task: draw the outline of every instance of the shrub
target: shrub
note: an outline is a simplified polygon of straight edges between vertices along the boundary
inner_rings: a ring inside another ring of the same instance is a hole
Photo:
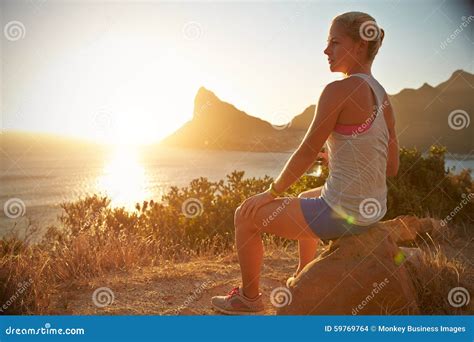
[[[212,182],[203,177],[192,180],[188,187],[172,187],[159,202],[152,200],[137,204],[134,211],[127,211],[123,208],[112,208],[108,198],[95,195],[81,198],[74,202],[61,204],[63,212],[59,218],[61,225],[57,227],[49,227],[41,243],[34,245],[10,235],[0,241],[0,303],[11,303],[2,313],[48,313],[51,295],[61,287],[67,286],[77,280],[99,276],[113,270],[126,270],[141,265],[157,265],[164,259],[184,260],[198,254],[220,254],[232,250],[234,242],[234,211],[245,199],[268,188],[273,178],[266,175],[262,178],[244,178],[244,171],[234,171],[223,180]],[[445,218],[457,207],[465,195],[474,192],[469,169],[457,175],[444,169],[444,148],[433,146],[427,156],[423,156],[416,150],[401,149],[399,175],[388,180],[388,209],[385,219],[407,214]],[[303,191],[323,185],[329,171],[324,167],[322,177],[303,176],[287,190],[287,195],[296,196]],[[473,205],[471,200],[452,217],[452,223],[461,224],[465,233],[471,234],[472,214]],[[264,241],[280,246],[287,246],[294,243],[281,238],[266,237]],[[18,297],[19,284],[29,284]]]

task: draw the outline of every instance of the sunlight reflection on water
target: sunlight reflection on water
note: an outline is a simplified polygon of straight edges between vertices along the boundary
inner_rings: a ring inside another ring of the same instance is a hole
[[[97,180],[97,187],[98,191],[108,196],[111,200],[111,205],[115,207],[118,206],[123,206],[127,209],[133,209],[136,203],[151,196],[148,189],[149,180],[144,166],[139,157],[138,151],[132,147],[120,147],[115,150],[108,161],[106,162],[102,173]]]

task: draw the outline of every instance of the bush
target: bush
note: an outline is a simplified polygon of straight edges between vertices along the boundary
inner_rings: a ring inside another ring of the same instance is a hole
[[[468,194],[473,193],[474,188],[470,174],[470,170],[463,170],[460,174],[456,175],[444,169],[446,148],[437,146],[432,146],[427,156],[422,156],[420,152],[415,149],[400,149],[400,168],[396,177],[388,178],[388,194],[387,198],[388,208],[385,219],[390,219],[400,215],[415,215],[421,217],[431,217],[445,219],[458,206]],[[472,216],[474,206],[471,200],[459,213],[453,217],[453,222],[472,222]]]
[[[113,270],[126,270],[141,265],[157,265],[164,259],[184,260],[195,255],[225,253],[232,250],[234,242],[234,211],[245,199],[268,188],[273,179],[266,175],[262,178],[244,178],[244,171],[234,171],[223,180],[213,183],[202,177],[191,181],[188,187],[172,187],[159,203],[153,200],[137,204],[135,211],[127,211],[123,208],[111,208],[109,198],[94,195],[69,203],[61,203],[64,213],[60,217],[60,227],[49,227],[41,243],[33,245],[12,236],[0,240],[0,303],[12,302],[2,313],[48,313],[49,299],[59,288],[79,280],[99,276]],[[456,175],[444,170],[444,148],[432,147],[428,156],[423,156],[416,150],[402,149],[400,155],[401,167],[397,176],[388,180],[388,210],[385,219],[408,214],[443,218],[453,212],[465,195],[474,192],[469,170]],[[323,185],[328,174],[326,167],[321,177],[302,176],[286,193],[290,196],[296,196],[303,191]],[[451,220],[455,223],[472,224],[473,203],[469,202]],[[295,243],[279,238],[271,238],[264,241],[280,246]],[[21,300],[10,300],[17,297],[19,285],[29,283]]]

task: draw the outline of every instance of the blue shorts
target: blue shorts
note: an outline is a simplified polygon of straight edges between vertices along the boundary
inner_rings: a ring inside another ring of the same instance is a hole
[[[300,198],[300,203],[303,214],[308,225],[316,235],[323,240],[329,240],[341,237],[345,235],[356,235],[361,234],[373,227],[373,225],[365,226],[355,225],[348,222],[331,208],[323,198],[319,197],[315,198]]]

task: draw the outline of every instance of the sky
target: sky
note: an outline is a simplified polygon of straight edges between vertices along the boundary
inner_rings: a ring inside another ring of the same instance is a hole
[[[467,1],[400,0],[396,1],[258,1],[200,1],[61,1],[43,0],[9,1],[0,0],[1,46],[1,131],[22,131],[45,132],[96,140],[101,142],[139,144],[156,142],[170,134],[192,118],[194,98],[201,85],[212,91],[222,100],[231,103],[241,110],[275,124],[284,124],[311,104],[316,103],[324,85],[343,76],[330,72],[324,50],[332,18],[341,13],[355,10],[370,13],[385,31],[384,42],[373,65],[372,73],[391,95],[405,88],[417,88],[426,82],[434,86],[448,79],[455,70],[462,69],[474,74],[474,18],[468,19],[474,12]],[[442,48],[441,44],[454,34],[454,38]]]

